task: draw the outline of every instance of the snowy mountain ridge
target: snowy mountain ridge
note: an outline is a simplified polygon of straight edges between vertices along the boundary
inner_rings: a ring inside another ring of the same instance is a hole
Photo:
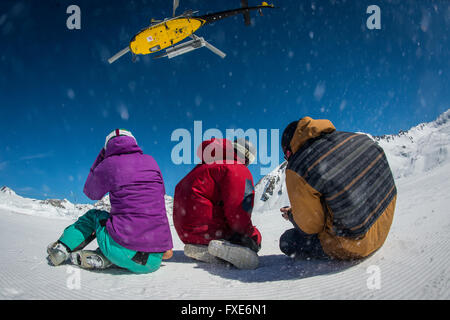
[[[378,136],[367,135],[376,141],[383,147],[395,179],[398,179],[427,172],[450,162],[450,108],[433,121],[428,123],[422,123],[406,131],[401,131],[397,134]],[[254,212],[261,211],[273,210],[290,204],[285,185],[285,170],[287,163],[284,162],[259,181],[255,187],[255,205]]]
[[[2,194],[6,194],[12,196],[16,195],[16,194],[13,190],[6,186],[2,186],[4,187],[0,188],[0,193]]]
[[[392,170],[393,174],[396,179],[426,172],[450,162],[450,109],[449,109],[432,122],[419,124],[407,131],[402,131],[395,135],[376,136],[372,138],[379,143],[383,148],[386,154]]]
[[[76,219],[89,210],[94,209],[109,211],[111,207],[110,204],[109,194],[105,195],[102,199],[93,204],[74,204],[66,199],[50,199],[40,200],[19,196],[10,188],[6,186],[0,187],[0,209],[4,209],[21,214],[55,218],[70,219]],[[170,217],[172,214],[173,201],[172,197],[165,195],[166,210]]]

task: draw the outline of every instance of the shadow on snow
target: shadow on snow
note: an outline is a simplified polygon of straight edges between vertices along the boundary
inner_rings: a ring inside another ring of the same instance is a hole
[[[293,259],[282,254],[263,255],[259,257],[260,261],[258,269],[252,270],[240,270],[228,264],[211,264],[197,261],[185,256],[183,250],[174,250],[173,257],[169,260],[162,260],[161,268],[167,267],[174,263],[190,264],[194,263],[198,266],[195,268],[200,268],[211,274],[224,278],[239,281],[246,283],[253,283],[286,280],[295,280],[328,274],[335,274],[343,271],[362,262],[364,259],[356,261],[318,260],[307,260]],[[92,269],[88,271],[96,273],[101,273],[113,275],[133,275],[127,270],[115,266],[104,270],[98,270]]]
[[[167,264],[172,263],[196,263],[198,267],[212,274],[220,277],[248,283],[300,279],[321,275],[339,273],[364,261],[364,259],[356,261],[320,260],[307,260],[293,259],[283,254],[273,255],[263,255],[259,257],[260,261],[258,269],[252,270],[240,270],[230,265],[212,264],[197,261],[185,256],[182,250],[174,251],[173,258],[166,262]]]

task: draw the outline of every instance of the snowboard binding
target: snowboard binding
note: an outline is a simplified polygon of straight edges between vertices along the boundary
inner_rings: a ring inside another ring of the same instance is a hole
[[[65,262],[69,256],[70,255],[67,249],[64,245],[59,242],[54,242],[50,244],[49,244],[47,248],[48,258],[53,265],[57,266]]]
[[[72,264],[76,265],[84,269],[106,269],[112,266],[112,263],[103,255],[99,249],[94,251],[88,250],[81,250],[71,253],[70,257]]]

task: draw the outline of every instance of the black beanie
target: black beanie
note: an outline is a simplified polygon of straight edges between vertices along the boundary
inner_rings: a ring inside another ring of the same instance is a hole
[[[281,144],[283,152],[285,152],[285,150],[290,150],[290,143],[293,137],[296,130],[298,124],[298,120],[293,122],[292,122],[284,129],[283,134],[281,140]]]

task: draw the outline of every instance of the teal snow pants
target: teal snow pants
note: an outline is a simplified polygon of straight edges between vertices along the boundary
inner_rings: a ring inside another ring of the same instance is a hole
[[[106,258],[110,260],[115,265],[135,273],[150,273],[158,270],[161,264],[163,253],[142,253],[125,248],[113,240],[107,232],[105,225],[106,221],[109,217],[109,212],[92,209],[79,218],[76,222],[65,229],[59,241],[68,248],[71,252],[83,249],[87,245],[96,238],[100,250]],[[142,259],[143,255],[149,257]]]

